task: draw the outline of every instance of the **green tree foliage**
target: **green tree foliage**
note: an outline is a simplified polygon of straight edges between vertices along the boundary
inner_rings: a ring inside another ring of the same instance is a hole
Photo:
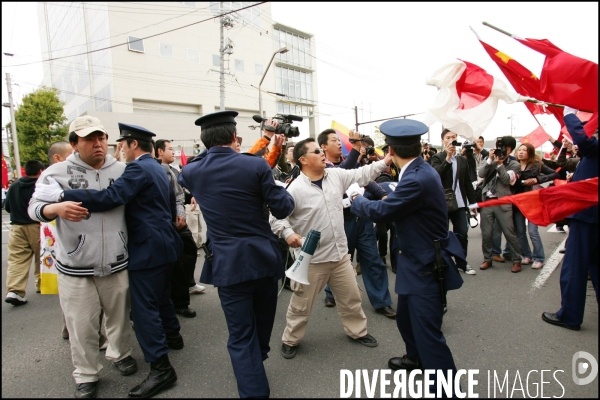
[[[22,103],[15,111],[15,117],[17,128],[17,134],[19,147],[20,159],[22,166],[29,160],[39,160],[46,165],[49,161],[47,155],[48,148],[53,142],[66,139],[68,132],[68,128],[65,123],[67,119],[64,115],[63,107],[64,103],[59,99],[57,89],[41,88],[23,97]],[[11,126],[9,122],[6,127],[9,133],[11,131]],[[12,145],[10,151],[12,159]]]

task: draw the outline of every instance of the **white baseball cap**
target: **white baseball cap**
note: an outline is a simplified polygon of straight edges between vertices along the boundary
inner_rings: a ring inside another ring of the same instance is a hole
[[[79,136],[79,137],[83,137],[87,136],[93,132],[98,131],[102,132],[106,134],[107,133],[99,119],[95,117],[91,116],[83,116],[75,118],[69,127],[69,132],[73,132]]]

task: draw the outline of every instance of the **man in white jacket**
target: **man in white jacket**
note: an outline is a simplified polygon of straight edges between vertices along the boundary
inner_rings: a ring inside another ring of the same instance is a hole
[[[311,137],[297,143],[294,147],[293,155],[297,165],[302,169],[297,179],[290,184],[289,191],[295,202],[294,211],[284,220],[275,220],[272,216],[271,223],[273,232],[286,240],[290,247],[298,248],[302,245],[301,238],[306,237],[311,229],[321,232],[319,245],[312,258],[308,274],[309,285],[304,285],[292,280],[291,287],[294,292],[291,298],[286,317],[287,322],[282,339],[282,354],[284,358],[292,358],[296,355],[297,347],[304,336],[316,296],[328,284],[336,297],[338,312],[346,334],[357,342],[368,347],[377,347],[377,340],[367,333],[367,319],[362,309],[360,292],[350,258],[344,225],[342,198],[347,189],[355,182],[360,186],[365,186],[383,172],[391,162],[389,154],[385,159],[359,169],[347,170],[335,168],[325,168],[325,153]]]
[[[96,398],[97,382],[102,366],[99,361],[99,313],[104,309],[106,333],[109,343],[105,357],[113,363],[123,376],[137,372],[137,361],[131,357],[132,347],[132,332],[129,316],[130,305],[129,294],[127,232],[123,206],[105,212],[89,213],[76,202],[49,203],[39,200],[34,192],[28,211],[31,218],[43,222],[55,220],[58,234],[58,247],[55,255],[60,299],[70,337],[72,359],[75,370],[73,374],[76,383],[75,398]],[[64,162],[53,164],[38,178],[38,183],[47,184],[55,179],[65,190],[87,188],[100,190],[109,186],[122,175],[125,165],[107,154],[107,134],[99,119],[89,116],[75,118],[70,127],[69,141],[75,152]]]

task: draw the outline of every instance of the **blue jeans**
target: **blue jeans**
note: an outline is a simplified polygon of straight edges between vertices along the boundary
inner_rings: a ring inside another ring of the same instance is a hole
[[[345,231],[348,242],[349,252],[352,256],[357,249],[358,253],[358,261],[361,265],[363,280],[368,297],[370,302],[375,309],[383,308],[392,305],[391,295],[388,288],[389,284],[386,266],[381,259],[378,252],[376,232],[372,221],[361,218],[354,217],[344,222]],[[326,296],[332,299],[334,298],[332,293],[328,286],[325,287]]]
[[[542,241],[538,231],[538,226],[529,221],[526,228],[525,222],[526,218],[525,217],[518,208],[513,206],[513,218],[515,229],[521,248],[521,252],[523,257],[531,258],[535,261],[544,262],[545,258],[545,255]],[[533,257],[527,238],[527,230],[533,246]]]

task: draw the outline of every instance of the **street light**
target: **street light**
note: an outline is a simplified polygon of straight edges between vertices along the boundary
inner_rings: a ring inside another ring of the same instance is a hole
[[[288,47],[283,47],[275,52],[272,57],[264,72],[258,87],[259,93],[259,112],[262,119],[263,115],[262,102],[262,97],[261,86],[264,80],[269,68],[277,54],[283,54],[289,51]]]

